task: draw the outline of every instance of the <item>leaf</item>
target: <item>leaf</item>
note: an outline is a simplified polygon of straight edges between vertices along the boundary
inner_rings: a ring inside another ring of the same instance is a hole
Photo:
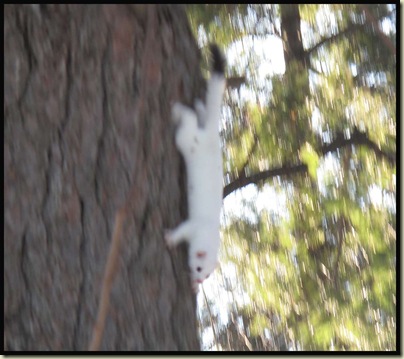
[[[299,155],[302,162],[307,165],[310,177],[316,180],[317,178],[317,170],[319,166],[319,157],[317,153],[313,148],[313,147],[307,142],[301,147]]]

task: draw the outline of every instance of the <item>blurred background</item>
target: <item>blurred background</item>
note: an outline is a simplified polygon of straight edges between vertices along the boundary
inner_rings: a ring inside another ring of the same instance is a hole
[[[199,45],[203,50],[209,42],[216,41],[224,47],[228,64],[228,77],[242,78],[227,93],[223,110],[222,128],[225,190],[222,223],[221,269],[205,282],[203,291],[198,297],[201,336],[206,350],[396,350],[396,342],[396,38],[396,5],[375,5],[326,4],[322,5],[198,5],[188,6],[188,16]]]

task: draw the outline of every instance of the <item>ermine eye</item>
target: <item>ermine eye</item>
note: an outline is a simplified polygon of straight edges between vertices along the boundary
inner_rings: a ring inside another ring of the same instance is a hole
[[[202,268],[201,267],[197,267],[197,271],[200,272],[201,272]]]

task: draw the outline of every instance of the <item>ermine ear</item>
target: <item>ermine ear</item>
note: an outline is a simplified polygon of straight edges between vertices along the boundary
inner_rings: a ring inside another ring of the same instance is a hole
[[[204,258],[206,255],[206,251],[198,251],[196,254],[198,258]]]

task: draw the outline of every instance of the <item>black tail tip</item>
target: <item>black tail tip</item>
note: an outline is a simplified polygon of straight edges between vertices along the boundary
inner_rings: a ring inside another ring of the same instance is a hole
[[[214,44],[210,44],[210,49],[212,56],[212,71],[219,74],[223,75],[224,73],[225,65],[225,61],[224,57],[217,44],[212,43]]]

